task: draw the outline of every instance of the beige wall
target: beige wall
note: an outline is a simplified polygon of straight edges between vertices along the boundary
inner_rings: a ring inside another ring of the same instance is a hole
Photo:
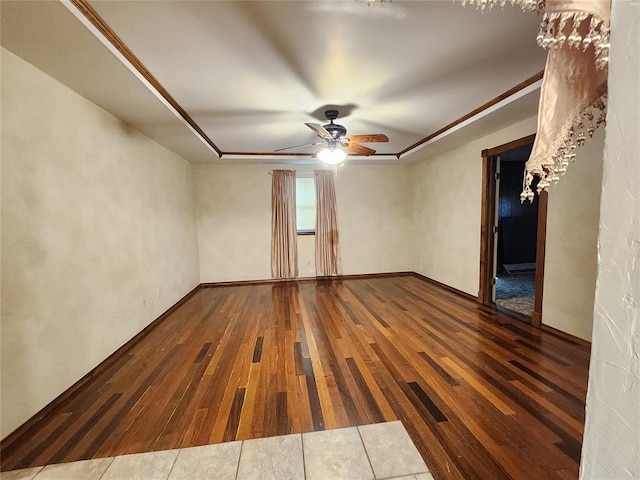
[[[242,165],[203,166],[193,166],[200,252],[201,282],[265,279],[271,278],[270,266],[271,224],[271,178],[267,173],[274,168],[291,168],[301,173],[311,173],[318,165],[274,165],[266,166]],[[412,270],[412,261],[410,194],[410,168],[406,166],[376,166],[351,164],[341,170],[335,180],[343,266],[344,274],[389,272]],[[315,274],[314,259],[314,236],[299,237],[299,276],[311,276]]]
[[[194,196],[196,208],[198,239],[200,255],[200,281],[204,282],[250,280],[270,278],[271,178],[268,173],[273,167],[261,167],[248,165],[230,166],[221,165],[217,166],[194,165],[192,169],[194,182]]]
[[[198,284],[198,258],[190,169],[186,161],[162,147],[9,52],[2,49],[2,220],[1,393],[2,403],[0,436],[4,437],[74,383]]]
[[[577,157],[558,184],[550,187],[547,224],[546,253],[543,304],[543,323],[584,339],[591,340],[593,320],[593,307],[597,267],[597,244],[602,178],[602,168],[604,141],[604,128],[600,128],[591,140],[577,150]]]
[[[526,120],[431,158],[422,160],[413,166],[413,210],[415,257],[415,271],[428,277],[474,296],[478,295],[482,172],[481,151],[536,133],[536,121],[534,117]]]
[[[343,268],[345,274],[409,271],[413,269],[413,260],[411,196],[410,166],[369,166],[350,164],[340,172],[336,182],[336,193],[338,202]]]
[[[640,91],[637,86],[640,75],[640,3],[623,0],[613,0],[612,9],[608,106],[598,248],[599,260],[594,313],[593,339],[586,406],[586,419],[580,473],[581,480],[610,479],[630,480],[640,478],[640,165],[638,154],[640,147]]]

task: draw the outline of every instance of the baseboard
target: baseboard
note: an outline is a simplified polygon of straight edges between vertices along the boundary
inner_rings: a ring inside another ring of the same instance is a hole
[[[432,279],[426,276],[413,272],[413,275],[426,281],[467,299],[478,303],[478,297],[467,293]],[[497,305],[482,305],[486,308],[524,323],[531,324],[531,318],[525,315],[505,309]]]
[[[202,283],[198,285],[143,329],[94,368],[16,429],[0,441],[0,451],[10,448],[13,443],[24,435],[30,435],[30,429],[36,426],[44,418],[53,414],[60,405],[87,383],[110,367],[163,321],[167,317],[184,303],[201,288],[265,284],[272,284],[296,281],[309,282],[327,280],[360,279],[407,275],[411,276],[412,272],[394,272],[390,273],[355,274],[332,277],[308,277],[288,279],[273,279],[208,283]]]
[[[0,441],[0,451],[3,451],[11,446],[13,443],[24,435],[28,435],[30,429],[37,425],[42,419],[54,413],[57,408],[72,395],[92,379],[106,370],[110,367],[163,321],[167,317],[184,303],[199,290],[200,285],[198,285],[133,337],[80,379],[16,429]]]
[[[337,281],[351,279],[368,279],[398,276],[413,276],[437,286],[457,295],[475,302],[477,297],[412,271],[362,274],[353,274],[330,277],[302,277],[290,279],[273,279],[201,283],[193,289],[147,326],[88,373],[57,397],[24,423],[0,441],[0,450],[4,450],[17,440],[24,435],[29,435],[29,430],[35,426],[44,418],[54,413],[56,408],[92,379],[106,370],[125,354],[163,321],[167,317],[184,303],[201,288],[236,286],[242,286],[291,282]],[[551,327],[543,326],[549,329],[556,330]]]
[[[550,334],[568,341],[581,347],[590,351],[591,347],[591,342],[589,341],[560,330],[551,326],[544,324],[542,324],[540,328]]]
[[[478,301],[478,297],[462,291],[433,279],[424,275],[414,272],[410,272],[410,274],[421,279],[438,286],[442,288],[472,301],[476,302]]]
[[[92,379],[106,370],[125,354],[163,321],[167,317],[184,303],[201,288],[265,284],[271,284],[296,281],[309,282],[321,280],[333,280],[374,278],[390,276],[411,275],[413,272],[393,272],[391,273],[357,274],[349,275],[343,275],[335,277],[307,277],[288,279],[273,279],[208,283],[202,283],[198,285],[143,329],[94,368],[16,429],[0,441],[0,451],[10,447],[14,442],[26,434],[44,418],[55,412],[56,408]]]
[[[201,288],[233,286],[265,284],[272,284],[295,281],[302,282],[311,282],[327,280],[336,281],[350,279],[366,279],[399,276],[413,276],[444,289],[452,293],[477,303],[477,297],[447,285],[415,272],[407,271],[399,272],[343,275],[335,277],[307,277],[291,279],[276,279],[241,281],[206,283],[199,284],[142,330],[93,369],[20,426],[0,441],[0,451],[10,448],[12,444],[23,436],[31,434],[30,429],[35,427],[44,418],[55,413],[56,409],[73,394],[96,376],[104,372],[139,342],[173,312],[183,304]],[[581,346],[586,349],[590,349],[591,343],[547,325],[542,325],[542,329],[553,335]],[[509,310],[500,313],[510,315]]]
[[[532,311],[531,322],[532,326],[536,327],[537,328],[541,328],[542,324],[542,313],[534,309],[533,313]]]
[[[403,276],[414,275],[414,272],[406,271],[402,272],[373,273],[365,274],[352,274],[332,276],[322,276],[300,277],[281,279],[265,279],[251,280],[231,281],[211,282],[201,283],[200,287],[204,288],[234,286],[240,286],[297,282],[310,282],[319,281],[357,279],[378,278],[397,276]]]
[[[209,282],[201,283],[200,286],[202,288],[225,287],[234,286],[241,286],[260,285],[264,284],[287,283],[301,280],[301,278],[288,278],[286,279],[267,279],[247,280],[227,281],[213,282]]]

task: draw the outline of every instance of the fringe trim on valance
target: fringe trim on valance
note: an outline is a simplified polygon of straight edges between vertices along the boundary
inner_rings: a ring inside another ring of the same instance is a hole
[[[592,45],[595,50],[595,64],[597,69],[607,68],[609,61],[609,40],[610,30],[607,22],[593,14],[589,13],[575,11],[577,12],[559,12],[545,13],[542,22],[540,32],[537,37],[537,44],[544,49],[553,49],[565,46],[580,49],[584,52]],[[586,30],[587,21],[589,25],[588,33],[583,35],[579,32]]]
[[[559,48],[565,45],[575,48],[581,48],[585,52],[592,44],[595,48],[596,60],[596,67],[600,69],[608,67],[609,58],[609,44],[610,28],[608,22],[594,14],[582,11],[573,12],[558,12],[544,13],[542,24],[536,41],[540,47],[545,49],[552,48]],[[515,6],[520,6],[523,11],[532,12],[544,12],[547,0],[460,0],[463,7],[468,4],[474,6],[482,11],[486,9],[490,10],[498,6],[503,8],[508,4]],[[590,30],[584,36],[580,32],[588,21]]]
[[[538,195],[552,184],[557,183],[566,172],[568,165],[575,160],[577,147],[584,146],[587,137],[591,138],[599,126],[606,124],[606,112],[607,84],[603,83],[590,97],[572,111],[558,136],[547,150],[528,160],[523,181],[523,190],[520,196],[521,202],[528,201],[533,202],[535,196],[531,188],[532,183],[534,179],[534,175],[540,178],[537,187]]]
[[[544,10],[545,0],[461,0],[462,6],[468,4],[476,7],[482,11],[486,9],[490,10],[497,6],[503,8],[508,3],[514,6],[520,6],[523,11],[529,11],[540,12]]]

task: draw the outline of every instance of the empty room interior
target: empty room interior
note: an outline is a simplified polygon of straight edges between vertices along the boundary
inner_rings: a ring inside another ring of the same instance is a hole
[[[1,362],[0,479],[94,479],[365,479],[640,479],[640,328],[638,323],[640,192],[640,5],[627,0],[591,0],[564,2],[434,1],[210,1],[1,0]],[[576,64],[587,101],[577,97],[569,67]],[[579,118],[564,107],[572,101],[581,108]],[[550,141],[556,131],[566,136],[560,147]],[[571,131],[557,122],[566,111]]]

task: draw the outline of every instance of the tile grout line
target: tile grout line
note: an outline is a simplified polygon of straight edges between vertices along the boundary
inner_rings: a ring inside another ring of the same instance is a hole
[[[35,479],[42,471],[45,468],[46,464],[45,466],[41,466],[39,470],[37,471],[33,477],[31,477],[31,480],[35,480]]]
[[[234,478],[236,480],[238,480],[239,469],[242,453],[245,441],[246,440],[242,440],[241,442],[239,455],[238,458],[236,469],[236,472]]]
[[[174,468],[178,458],[183,449],[181,448],[182,449],[178,449],[178,452],[170,469],[169,468],[169,472],[166,478],[166,480],[169,480],[171,476],[171,474]]]
[[[300,433],[301,441],[302,456],[303,464],[303,476],[304,480],[307,480],[306,470],[306,466],[304,450],[304,437],[302,433]]]
[[[377,476],[373,468],[373,467],[369,453],[367,449],[364,441],[361,434],[360,427],[356,426],[361,443],[365,452],[365,454],[369,463],[373,476],[373,480],[377,480]]]
[[[104,476],[115,460],[116,458],[116,456],[114,456],[109,464],[102,474],[100,476],[98,480],[101,480]],[[32,480],[35,480],[35,476],[34,479]]]

